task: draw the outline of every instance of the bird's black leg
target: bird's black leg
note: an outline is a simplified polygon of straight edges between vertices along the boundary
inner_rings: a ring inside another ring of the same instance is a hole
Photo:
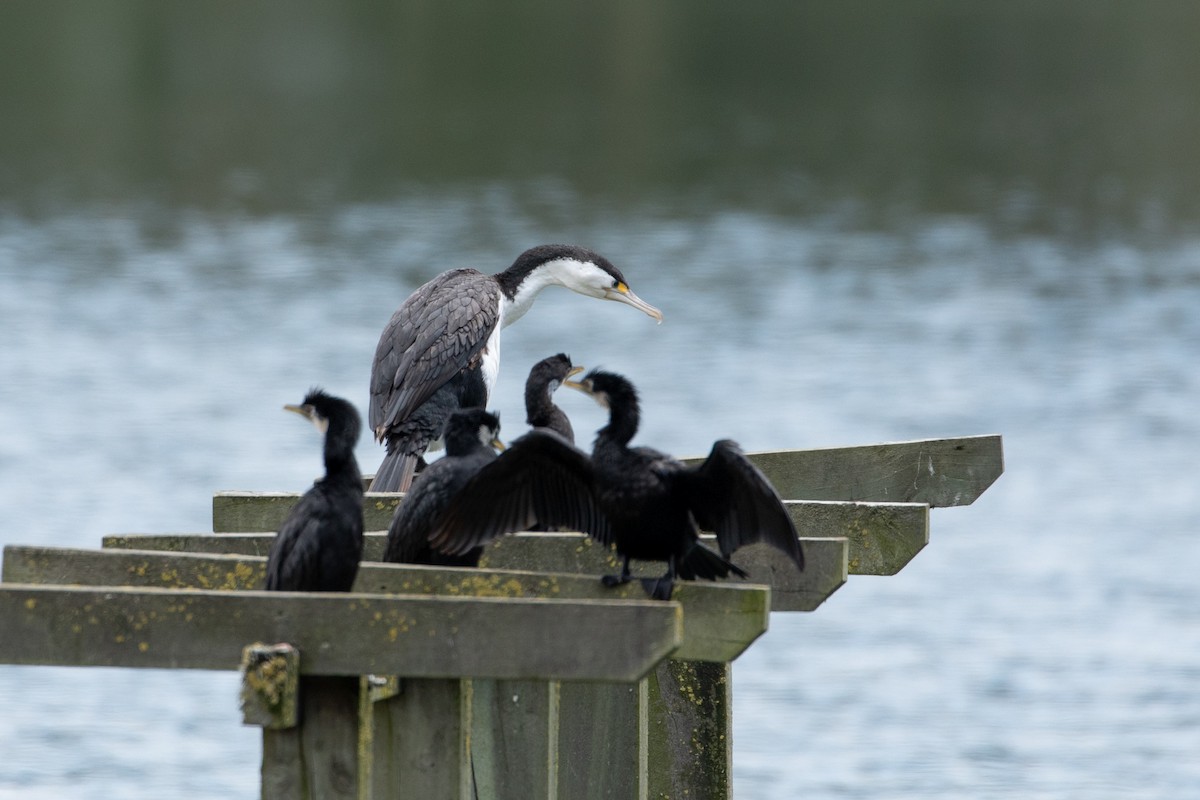
[[[668,560],[668,570],[661,578],[648,578],[642,579],[642,585],[650,597],[658,600],[669,601],[672,595],[676,576],[676,566],[675,557],[671,556]]]
[[[606,587],[611,588],[628,583],[631,579],[629,556],[624,556],[623,565],[620,575],[606,575],[602,576],[602,584]]]

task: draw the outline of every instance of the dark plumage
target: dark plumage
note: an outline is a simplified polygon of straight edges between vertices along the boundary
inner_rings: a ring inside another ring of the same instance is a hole
[[[372,491],[406,491],[425,451],[436,440],[449,413],[457,408],[486,407],[498,373],[500,330],[520,318],[545,286],[559,285],[588,296],[626,303],[661,321],[661,313],[631,292],[621,272],[604,257],[580,247],[569,245],[542,245],[523,252],[507,270],[490,276],[469,268],[445,272],[416,290],[393,315],[380,337],[373,363],[370,384],[369,424],[376,439],[387,444],[387,454],[372,483]]]
[[[445,455],[432,463],[416,476],[411,488],[398,507],[389,528],[384,560],[390,562],[477,567],[483,546],[468,549],[465,553],[449,555],[431,549],[428,542],[430,534],[465,483],[484,466],[497,458],[492,446],[498,446],[499,420],[495,415],[478,408],[452,412],[444,427]]]
[[[305,398],[302,405],[283,407],[308,419],[324,434],[325,476],[314,483],[291,510],[273,541],[268,555],[266,589],[282,591],[349,591],[356,576],[363,549],[363,480],[353,452],[360,434],[361,424],[359,414],[349,402],[314,388]]]
[[[562,353],[543,359],[532,367],[525,386],[525,406],[527,414],[526,422],[535,428],[547,428],[561,435],[569,442],[574,442],[573,428],[568,417],[553,401],[553,393],[564,384],[576,389],[578,385],[568,379],[584,371],[582,366],[573,366],[569,357]]]
[[[659,579],[643,581],[652,598],[669,599],[675,579],[714,579],[746,574],[727,559],[741,546],[763,541],[785,552],[801,570],[805,562],[793,524],[774,488],[731,440],[717,440],[704,464],[689,468],[666,454],[645,447],[629,448],[639,422],[639,404],[634,386],[622,376],[594,369],[579,385],[610,411],[610,422],[598,432],[591,458],[552,432],[536,430],[515,441],[508,450],[469,481],[430,539],[433,546],[448,553],[460,553],[502,534],[525,529],[536,523],[582,530],[601,543],[613,545],[624,561],[621,575],[604,577],[607,586],[629,581],[629,559],[667,561],[668,571]],[[716,532],[720,555],[699,542],[697,527]]]

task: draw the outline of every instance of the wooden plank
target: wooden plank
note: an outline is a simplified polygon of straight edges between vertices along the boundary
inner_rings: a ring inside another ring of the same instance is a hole
[[[923,503],[887,503],[825,500],[821,501],[786,501],[787,508],[802,539],[843,537],[849,539],[849,562],[852,574],[890,575],[899,572],[929,541],[929,506]],[[282,520],[276,521],[275,516],[286,511],[298,495],[258,493],[239,497],[238,515],[230,519],[214,516],[215,530],[231,535],[254,532],[275,532]],[[368,546],[365,559],[380,560],[374,549]],[[236,529],[229,526],[234,524],[250,526]]]
[[[299,651],[287,643],[271,644],[255,643],[244,647],[241,666],[241,682],[240,703],[244,724],[267,728],[280,729],[295,727],[300,721],[299,686],[300,682]]]
[[[922,502],[890,502],[886,503],[840,500],[813,500],[809,501],[786,501],[787,508],[802,538],[844,537],[850,539],[849,560],[852,574],[890,575],[899,572],[929,541],[928,505]],[[299,495],[290,493],[239,493],[220,493],[214,497],[214,532],[227,533],[275,532]],[[373,495],[364,498],[367,531],[380,531],[388,528],[393,510],[401,495]],[[370,551],[364,556],[372,560],[380,560]]]
[[[649,797],[701,797],[716,800],[732,797],[732,737],[731,664],[668,659],[660,664],[648,678],[649,758]]]
[[[766,451],[747,454],[768,477],[782,497],[801,500],[902,502],[924,503],[934,507],[969,505],[1001,475],[1004,468],[1001,436],[996,434],[955,438],[921,440],[829,449]]]
[[[445,798],[449,800],[472,800],[476,797],[469,754],[472,705],[473,680],[404,678],[399,693],[370,705],[370,742],[372,761],[369,797],[373,800],[422,800],[426,798]]]
[[[125,588],[53,587],[0,584],[0,664],[237,670],[245,643],[285,641],[300,649],[302,675],[396,674],[421,677],[464,677],[636,681],[677,648],[682,639],[682,614],[679,604],[648,601],[514,599]]]
[[[261,590],[265,583],[264,557],[125,550],[90,550],[9,545],[4,549],[3,581],[32,584],[148,587],[226,590]],[[646,600],[641,586],[633,583],[609,589],[592,576],[418,566],[363,562],[354,587],[356,593],[565,599],[574,600]],[[678,586],[674,598],[683,608],[683,640],[676,656],[717,661],[733,660],[768,628],[769,592],[759,585],[726,583],[690,582]]]
[[[277,532],[291,509],[302,493],[284,492],[221,491],[213,495],[213,532]],[[363,503],[365,530],[386,531],[403,495],[398,493],[365,493]]]
[[[359,678],[344,676],[307,676],[300,683],[301,725],[284,729],[264,728],[261,782],[261,797],[266,800],[358,800],[360,773],[358,738]]]
[[[527,798],[531,800],[553,800],[557,797],[559,705],[560,682],[512,681],[474,679],[472,683],[472,721],[470,747],[473,778],[482,796],[501,798]]]
[[[635,684],[624,685],[585,683],[564,683],[561,687],[560,700],[558,796],[563,799],[598,800],[627,800],[631,798],[648,798],[648,725],[647,680]]]
[[[807,567],[801,573],[781,554],[764,545],[754,545],[738,552],[734,560],[749,571],[750,578],[743,583],[771,586],[771,609],[775,611],[812,611],[846,582],[848,573],[848,544],[845,538],[803,538]],[[485,549],[480,567],[491,570],[515,569],[539,572],[577,573],[595,575],[617,571],[617,561],[611,552],[579,533],[525,533],[499,538]],[[153,535],[124,534],[103,537],[104,549],[126,549],[257,554],[263,554],[274,534],[187,534]],[[381,557],[385,540],[384,534],[368,533],[364,542],[364,561],[374,561]],[[663,571],[662,564],[635,564],[634,574],[650,576]],[[898,552],[899,548],[880,548],[885,554]],[[899,540],[912,543],[915,536],[904,536]],[[731,585],[738,581],[728,580],[717,585]],[[927,538],[927,528],[922,527],[923,536]]]
[[[845,500],[924,503],[934,507],[969,505],[1001,475],[1004,467],[1001,435],[978,435],[963,437],[929,439],[835,448],[798,449],[752,452],[747,455],[766,475],[783,498],[799,500]],[[686,463],[697,463],[707,456],[681,458]],[[373,476],[366,475],[363,484],[369,486]]]

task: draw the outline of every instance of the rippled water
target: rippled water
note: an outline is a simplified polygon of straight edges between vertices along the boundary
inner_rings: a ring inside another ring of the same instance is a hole
[[[983,433],[1003,434],[1007,473],[971,507],[934,511],[930,546],[897,577],[853,578],[814,614],[774,614],[769,632],[735,665],[734,780],[738,798],[1178,798],[1200,788],[1200,550],[1194,540],[1200,509],[1191,469],[1199,443],[1200,241],[1182,236],[1154,246],[1005,234],[970,217],[926,215],[902,227],[872,226],[841,216],[794,218],[742,211],[675,215],[653,206],[572,213],[573,196],[543,185],[533,211],[507,189],[482,186],[343,208],[329,218],[162,212],[147,208],[82,206],[71,214],[0,219],[0,509],[0,543],[96,546],[104,533],[203,531],[211,528],[211,493],[222,488],[301,490],[320,470],[316,438],[278,409],[317,382],[364,407],[369,363],[380,328],[406,293],[437,270],[467,264],[495,270],[536,241],[567,240],[591,245],[623,267],[635,290],[667,315],[661,328],[630,309],[548,290],[527,317],[506,332],[498,403],[509,432],[520,429],[523,367],[554,351],[630,374],[644,392],[645,422],[639,441],[683,454],[701,453],[718,435],[736,438],[748,449],[821,446]],[[240,727],[233,674],[0,667],[0,798],[251,798],[257,794],[258,731]],[[599,425],[601,411],[580,395],[561,399],[581,432]],[[379,461],[377,446],[363,441],[358,456],[368,471]]]

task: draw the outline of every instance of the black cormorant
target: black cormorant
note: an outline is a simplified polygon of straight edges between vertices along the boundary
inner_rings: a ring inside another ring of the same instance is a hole
[[[429,535],[465,483],[484,466],[497,458],[493,448],[500,446],[498,439],[500,425],[498,417],[480,408],[452,411],[444,427],[445,454],[420,472],[397,509],[389,528],[384,560],[390,562],[474,567],[478,565],[482,546],[478,546],[456,555],[443,554],[429,547]]]
[[[457,408],[486,407],[498,373],[500,330],[522,317],[541,290],[557,284],[584,295],[627,303],[662,322],[662,312],[635,296],[619,270],[604,257],[581,247],[569,245],[541,245],[523,252],[507,270],[490,276],[469,268],[446,271],[415,291],[396,311],[382,333],[375,353],[370,382],[369,422],[376,440],[385,443],[388,451],[371,485],[371,491],[406,491],[423,453],[438,438],[449,412]]]
[[[535,428],[547,428],[561,435],[570,442],[574,443],[574,434],[569,418],[553,401],[553,394],[563,384],[577,388],[570,379],[584,370],[583,366],[574,366],[566,354],[560,353],[539,361],[530,371],[525,387],[525,406],[527,415],[526,422]]]
[[[357,573],[363,546],[363,480],[353,452],[361,430],[360,416],[350,402],[313,388],[300,406],[288,405],[283,408],[308,418],[324,436],[325,476],[314,483],[291,510],[272,543],[268,556],[266,586],[268,590],[291,591],[350,591]]]
[[[610,411],[609,423],[598,432],[591,458],[552,432],[537,430],[523,436],[468,483],[429,540],[434,548],[453,554],[475,547],[501,534],[527,529],[534,523],[582,530],[603,544],[612,544],[624,561],[621,575],[603,577],[610,587],[630,580],[629,559],[667,561],[668,570],[661,578],[642,581],[652,598],[669,599],[675,579],[746,577],[746,573],[727,559],[741,546],[763,541],[785,552],[801,570],[805,562],[793,523],[774,488],[732,440],[716,441],[707,460],[692,468],[667,455],[646,447],[629,448],[639,422],[639,404],[634,386],[622,376],[594,369],[579,386]],[[698,541],[698,528],[715,532],[720,555]]]

